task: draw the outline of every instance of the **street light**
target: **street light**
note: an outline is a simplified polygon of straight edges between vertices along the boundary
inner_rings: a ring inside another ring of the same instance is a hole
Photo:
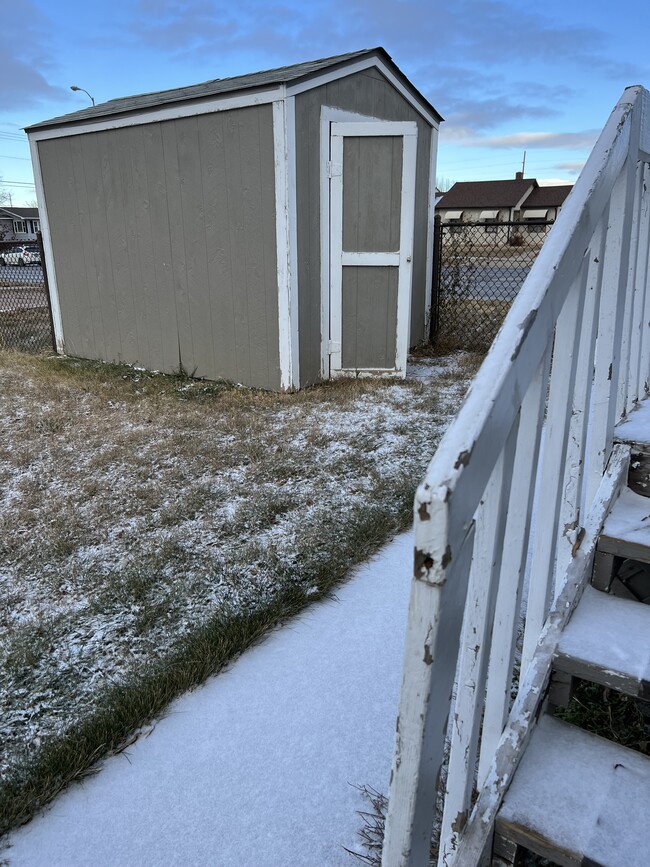
[[[74,85],[69,87],[73,91],[80,91],[86,93],[86,94],[90,99],[94,107],[95,105],[95,101],[93,97],[84,89]]]

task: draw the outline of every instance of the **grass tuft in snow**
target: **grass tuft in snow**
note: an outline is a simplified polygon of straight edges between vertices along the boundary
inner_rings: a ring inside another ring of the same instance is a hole
[[[567,708],[560,708],[555,711],[556,716],[585,730],[650,756],[650,702],[645,701],[587,681],[579,681],[576,689]]]

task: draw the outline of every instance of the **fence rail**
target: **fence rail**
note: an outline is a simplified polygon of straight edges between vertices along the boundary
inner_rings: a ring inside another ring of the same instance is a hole
[[[436,218],[435,233],[435,261],[433,278],[432,327],[432,341],[465,348],[487,348],[494,338],[514,300],[522,286],[551,228],[553,221],[445,223]]]
[[[442,819],[435,846],[439,865],[476,866],[489,840],[498,806],[518,762],[543,695],[559,620],[567,615],[588,578],[595,542],[614,483],[608,475],[619,478],[624,469],[622,456],[612,451],[614,425],[647,394],[650,365],[648,262],[650,243],[650,95],[639,86],[625,90],[530,272],[457,417],[445,435],[418,490],[415,505],[415,563],[408,622],[404,668],[382,862],[385,867],[423,867],[428,864],[436,803]]]
[[[36,352],[54,347],[53,327],[42,242],[40,233],[35,241],[26,242],[29,247],[38,247],[39,255],[27,257],[22,253],[22,243],[17,241],[0,241],[0,348]]]

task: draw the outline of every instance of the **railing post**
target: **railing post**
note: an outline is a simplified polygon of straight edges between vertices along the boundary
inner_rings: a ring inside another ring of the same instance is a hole
[[[404,672],[398,717],[381,867],[428,867],[431,837],[438,787],[443,764],[452,690],[458,657],[459,640],[473,544],[474,529],[473,524],[451,561],[446,547],[448,511],[444,491],[432,492],[421,486],[416,497],[415,524],[415,568],[410,600],[404,661]]]
[[[433,254],[432,285],[430,318],[429,327],[429,342],[434,343],[438,334],[439,324],[441,272],[442,262],[443,226],[440,215],[436,215],[434,219]]]
[[[52,347],[55,353],[57,352],[57,347],[55,333],[51,299],[47,271],[42,233],[40,231],[36,233],[36,239],[39,250],[44,286],[44,290],[47,301],[47,305],[51,332]]]

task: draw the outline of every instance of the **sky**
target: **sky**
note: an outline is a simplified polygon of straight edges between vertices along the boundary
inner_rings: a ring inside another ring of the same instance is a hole
[[[90,105],[87,95],[69,90],[72,84],[85,89],[100,103],[116,97],[182,86],[382,45],[405,74],[446,119],[441,128],[437,176],[445,187],[456,181],[510,178],[524,166],[525,175],[547,183],[574,182],[607,118],[627,85],[642,84],[650,88],[650,63],[647,50],[650,28],[645,1],[631,0],[618,10],[609,0],[552,0],[528,5],[510,0],[287,0],[91,0],[0,0],[3,24],[0,35],[3,70],[0,85],[0,189],[10,194],[14,206],[29,205],[36,200],[24,126]]]

